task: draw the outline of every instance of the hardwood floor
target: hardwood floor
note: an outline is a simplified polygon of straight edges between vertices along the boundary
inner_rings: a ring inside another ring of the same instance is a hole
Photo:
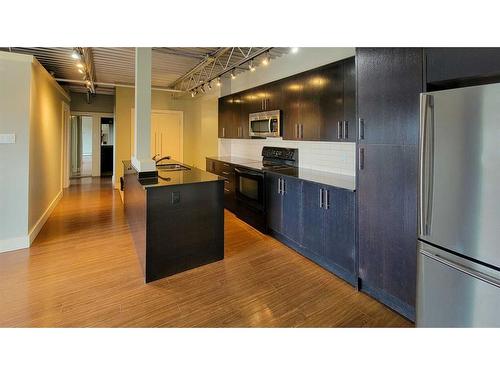
[[[413,327],[411,323],[365,294],[357,292],[349,285],[274,239],[259,233],[226,211],[225,260],[163,279],[146,285],[135,252],[118,192],[112,189],[110,179],[82,178],[69,188],[30,249],[21,250],[0,254],[0,326],[5,327]]]

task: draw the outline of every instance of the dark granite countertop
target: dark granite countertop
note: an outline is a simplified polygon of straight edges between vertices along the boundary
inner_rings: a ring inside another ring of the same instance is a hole
[[[139,178],[138,180],[145,189],[158,187],[188,184],[212,182],[225,179],[221,177],[211,173],[173,160],[169,160],[168,163],[176,164],[180,164],[190,169],[184,170],[174,171],[157,168],[158,177]],[[123,161],[125,172],[126,174],[131,173],[138,173],[129,161]]]
[[[210,159],[237,165],[251,169],[272,173],[279,174],[296,178],[317,183],[354,191],[356,190],[356,181],[355,176],[340,174],[304,168],[289,168],[270,170],[265,170],[261,160],[260,161],[242,158],[221,156],[222,157],[207,157]]]

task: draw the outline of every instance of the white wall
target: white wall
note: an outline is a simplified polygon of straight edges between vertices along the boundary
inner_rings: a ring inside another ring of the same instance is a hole
[[[28,246],[27,240],[28,224],[28,200],[29,132],[30,110],[30,82],[32,57],[23,55],[0,52],[0,133],[15,134],[16,140],[14,144],[0,144],[0,251],[24,247]]]
[[[0,52],[0,133],[13,133],[17,136],[15,144],[0,144],[0,252],[28,247],[34,239],[62,195],[62,137],[63,101],[69,102],[69,97],[42,66],[31,56]]]

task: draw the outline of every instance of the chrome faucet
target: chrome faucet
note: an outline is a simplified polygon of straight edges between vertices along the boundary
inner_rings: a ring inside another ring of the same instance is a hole
[[[170,160],[171,158],[171,156],[166,156],[164,157],[163,157],[159,159],[158,160],[154,159],[156,163],[157,166],[158,164],[158,163],[164,160]]]

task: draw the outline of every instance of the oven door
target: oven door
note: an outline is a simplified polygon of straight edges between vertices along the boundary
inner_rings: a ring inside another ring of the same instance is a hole
[[[257,172],[241,168],[235,168],[235,183],[236,199],[240,202],[260,212],[264,212],[265,207],[264,202],[264,174],[260,172]]]

